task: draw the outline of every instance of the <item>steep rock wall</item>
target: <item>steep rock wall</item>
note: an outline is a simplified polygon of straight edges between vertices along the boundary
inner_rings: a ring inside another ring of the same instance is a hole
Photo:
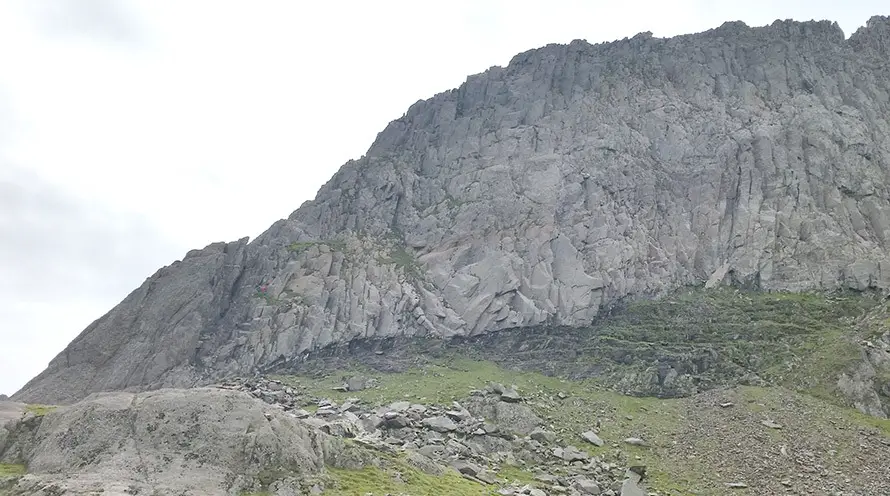
[[[299,359],[319,347],[356,338],[423,334],[444,337],[541,324],[584,325],[616,299],[663,292],[684,284],[730,282],[774,291],[846,287],[861,289],[890,287],[890,174],[890,63],[890,17],[874,17],[847,40],[835,23],[779,21],[758,29],[731,22],[703,33],[659,40],[646,33],[613,43],[552,45],[518,55],[508,64],[471,77],[459,88],[417,103],[380,133],[364,158],[346,163],[312,200],[250,243],[214,244],[159,272],[108,314],[90,327],[13,399],[70,402],[95,391],[199,384],[227,374],[244,374]]]

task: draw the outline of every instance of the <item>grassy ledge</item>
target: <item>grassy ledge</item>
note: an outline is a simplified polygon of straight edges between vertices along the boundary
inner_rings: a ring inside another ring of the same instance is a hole
[[[328,474],[334,483],[322,493],[326,496],[337,496],[405,494],[448,496],[488,496],[497,494],[495,489],[483,486],[462,477],[456,471],[448,469],[443,475],[430,475],[411,466],[397,457],[387,456],[380,458],[380,467],[366,467],[359,470],[337,469],[328,469]]]
[[[32,413],[36,416],[41,417],[53,411],[59,407],[50,405],[30,404],[26,406],[26,412]]]
[[[14,464],[0,463],[0,477],[15,477],[26,474],[26,469],[25,465],[21,464]]]

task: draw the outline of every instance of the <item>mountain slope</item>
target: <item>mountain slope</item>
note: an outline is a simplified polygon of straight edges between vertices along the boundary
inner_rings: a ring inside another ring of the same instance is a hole
[[[226,375],[268,370],[302,359],[316,349],[361,338],[421,335],[448,337],[539,325],[584,325],[617,301],[697,283],[730,283],[763,290],[888,288],[890,112],[890,17],[874,17],[847,41],[835,23],[778,21],[760,29],[733,22],[703,33],[659,40],[644,33],[615,43],[552,45],[516,56],[508,66],[470,77],[460,88],[418,103],[381,133],[364,158],[345,164],[312,200],[253,241],[211,245],[158,272],[110,312],[89,327],[12,399],[66,404],[97,391],[200,385]]]
[[[26,496],[120,494],[227,494],[232,496],[389,494],[450,496],[523,494],[701,495],[744,494],[748,495],[813,494],[878,495],[890,492],[890,423],[780,388],[741,387],[719,388],[680,399],[633,398],[602,389],[596,382],[566,380],[498,367],[492,362],[469,360],[456,353],[391,373],[370,370],[358,359],[329,375],[317,373],[241,380],[207,388],[162,390],[143,393],[100,393],[68,407],[41,407],[0,401],[0,494]],[[640,484],[627,483],[634,472],[646,474]]]

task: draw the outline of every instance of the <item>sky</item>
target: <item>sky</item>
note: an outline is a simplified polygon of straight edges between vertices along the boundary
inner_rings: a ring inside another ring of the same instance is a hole
[[[593,43],[622,39],[649,30],[658,38],[703,31],[737,19],[756,27],[781,19],[837,21],[848,37],[872,15],[890,13],[884,0],[731,1],[467,0],[366,0],[309,2],[288,0],[5,0],[0,3],[0,393],[12,394],[37,373],[91,322],[103,315],[159,268],[182,258],[188,250],[215,242],[254,237],[310,199],[345,161],[361,157],[387,123],[402,116],[411,104],[460,85],[468,76],[508,62],[515,54],[548,44],[583,39]]]

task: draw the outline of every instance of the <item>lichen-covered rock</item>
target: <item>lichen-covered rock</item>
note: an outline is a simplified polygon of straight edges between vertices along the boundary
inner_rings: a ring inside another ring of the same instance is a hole
[[[508,64],[471,77],[459,88],[417,103],[380,133],[364,158],[346,163],[312,200],[253,241],[211,245],[162,270],[86,330],[13,399],[58,403],[72,402],[96,391],[205,384],[224,375],[270,370],[331,344],[347,344],[358,338],[422,335],[444,337],[543,324],[583,325],[620,297],[659,293],[687,283],[734,283],[771,290],[890,288],[890,176],[887,172],[890,158],[890,17],[875,17],[847,40],[835,23],[777,21],[768,27],[750,28],[736,21],[699,34],[661,39],[644,34],[612,43],[552,45],[518,55]]]

